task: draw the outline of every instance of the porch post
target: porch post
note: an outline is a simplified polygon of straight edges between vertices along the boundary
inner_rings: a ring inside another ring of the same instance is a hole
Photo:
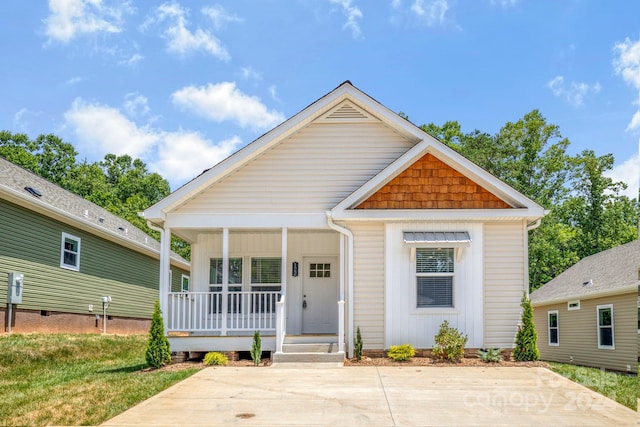
[[[288,228],[282,228],[282,243],[281,248],[282,246],[281,265],[281,294],[286,295],[287,279],[287,268],[288,262],[287,264],[288,240]]]
[[[221,306],[221,336],[227,336],[227,324],[228,302],[229,260],[229,228],[223,228],[222,251],[222,286],[221,299],[222,297]]]
[[[169,304],[168,300],[171,289],[170,278],[170,252],[171,232],[171,228],[165,228],[161,235],[160,260],[160,269],[159,300],[164,322],[165,336],[168,332],[169,322],[169,317],[170,313],[168,312]]]

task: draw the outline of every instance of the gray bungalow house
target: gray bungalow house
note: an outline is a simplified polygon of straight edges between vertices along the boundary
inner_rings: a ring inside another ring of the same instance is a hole
[[[107,333],[135,333],[148,331],[154,302],[158,297],[159,269],[159,243],[136,227],[102,208],[0,157],[0,299],[0,330],[19,332],[102,332],[104,327],[103,308],[103,297],[112,297],[107,310]],[[170,255],[171,287],[174,291],[188,290],[191,264],[174,253]],[[11,287],[13,304],[9,310],[8,284],[17,282],[17,287]],[[9,311],[12,318],[9,324]]]
[[[531,294],[535,322],[538,335],[538,346],[543,360],[603,368],[612,370],[637,373],[638,341],[638,290],[640,275],[640,240],[631,242],[593,255],[585,258]]]

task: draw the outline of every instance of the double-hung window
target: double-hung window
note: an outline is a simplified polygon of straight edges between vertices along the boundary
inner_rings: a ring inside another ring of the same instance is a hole
[[[558,310],[548,311],[548,344],[551,346],[559,346],[559,331],[558,314]]]
[[[282,259],[279,257],[255,257],[251,259],[251,288],[253,292],[259,292],[258,296],[253,296],[252,307],[253,312],[265,312],[270,313],[275,311],[275,304],[277,300],[277,292],[281,291],[282,273]]]
[[[62,232],[61,251],[61,256],[60,267],[72,270],[79,271],[80,259],[80,253],[81,239],[75,236]]]
[[[608,304],[606,305],[597,305],[598,345],[598,349],[615,349],[614,330],[613,304]]]
[[[182,274],[181,277],[181,291],[184,292],[189,292],[190,284],[190,276]]]
[[[243,258],[229,258],[228,281],[228,292],[240,292],[242,289]],[[210,258],[209,281],[209,292],[214,292],[218,293],[222,292],[223,274],[223,262],[222,258]],[[239,311],[241,304],[241,296],[236,294],[228,295],[227,304],[228,312],[236,311]],[[219,295],[213,295],[213,302],[210,306],[212,312],[219,313],[222,309],[222,297]]]
[[[454,248],[416,248],[416,308],[444,307],[454,307]]]

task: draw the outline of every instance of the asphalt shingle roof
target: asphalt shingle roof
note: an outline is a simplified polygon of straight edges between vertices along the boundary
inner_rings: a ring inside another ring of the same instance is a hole
[[[637,286],[639,282],[640,260],[640,240],[636,240],[626,244],[586,257],[535,291],[530,296],[533,305],[573,299],[596,297],[601,294],[609,293]]]
[[[0,197],[3,192],[8,193],[15,193],[32,198],[31,202],[35,203],[45,210],[59,210],[81,223],[87,224],[96,231],[108,232],[116,236],[116,240],[127,241],[159,253],[160,249],[160,243],[129,222],[111,213],[105,209],[31,172],[0,157]],[[181,263],[189,264],[183,258],[172,252],[171,258]],[[41,194],[39,197],[28,191],[28,187],[32,188]]]

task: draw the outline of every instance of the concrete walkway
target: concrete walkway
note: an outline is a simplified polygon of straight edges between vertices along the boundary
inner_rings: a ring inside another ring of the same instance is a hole
[[[272,366],[268,368],[211,367],[202,371],[105,423],[109,426],[167,425],[250,426],[487,426],[636,426],[637,413],[543,368],[383,367],[345,367],[335,368],[302,367],[284,368]]]

